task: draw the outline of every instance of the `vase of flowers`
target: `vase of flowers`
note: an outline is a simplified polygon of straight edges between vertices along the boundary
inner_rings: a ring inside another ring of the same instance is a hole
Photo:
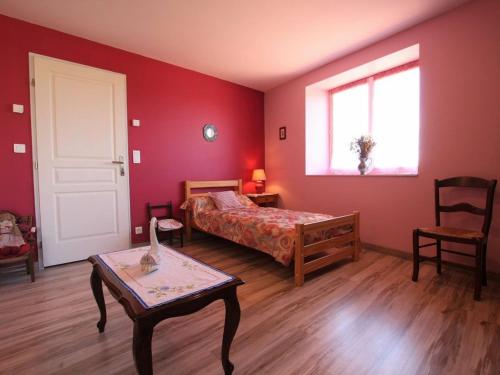
[[[373,139],[371,135],[361,135],[360,137],[356,138],[351,142],[350,146],[350,150],[353,151],[358,155],[360,162],[358,166],[358,169],[361,175],[365,175],[366,171],[371,163],[369,156],[372,150],[376,144]]]

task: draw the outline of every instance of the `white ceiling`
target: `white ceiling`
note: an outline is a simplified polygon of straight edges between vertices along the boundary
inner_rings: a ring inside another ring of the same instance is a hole
[[[464,3],[469,0],[110,0],[0,0],[0,13],[184,67],[259,90],[265,91],[319,66]]]

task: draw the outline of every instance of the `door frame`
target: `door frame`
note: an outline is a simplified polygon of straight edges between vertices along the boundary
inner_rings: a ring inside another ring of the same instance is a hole
[[[36,105],[34,85],[34,58],[37,56],[65,63],[115,74],[120,75],[124,81],[125,85],[125,118],[128,121],[127,78],[125,74],[74,62],[36,53],[28,52],[29,66],[29,79],[30,101],[31,132],[32,160],[32,167],[34,187],[35,218],[36,222],[38,257],[38,269],[42,271],[45,267],[43,261],[42,233],[39,188],[38,163],[37,129],[36,126]],[[129,231],[128,236],[130,246],[131,242],[131,214],[130,179],[129,151],[128,134],[128,122],[124,125],[126,150],[124,155],[124,159],[128,174],[126,181],[126,194],[128,197],[126,205],[126,210],[127,220],[129,224]]]

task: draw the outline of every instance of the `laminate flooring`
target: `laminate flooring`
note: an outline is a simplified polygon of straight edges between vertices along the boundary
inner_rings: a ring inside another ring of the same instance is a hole
[[[372,251],[363,251],[359,262],[344,261],[307,277],[304,287],[294,288],[292,268],[285,268],[267,255],[214,237],[202,237],[179,250],[243,279],[247,283],[238,290],[242,310],[241,321],[229,356],[235,365],[234,374],[355,374],[500,374],[500,282],[492,281],[484,288],[482,302],[473,301],[473,274],[465,270],[444,267],[442,276],[437,276],[433,264],[422,264],[419,283],[411,282],[411,261]],[[37,281],[31,284],[24,271],[12,272],[0,269],[0,374],[114,374],[119,375],[136,374],[132,357],[132,323],[121,308],[104,287],[109,319],[104,334],[99,334],[96,327],[99,313],[89,286],[90,264],[84,261],[50,268],[37,274]],[[219,301],[194,314],[165,321],[156,326],[153,339],[153,358],[155,374],[223,374],[220,357],[225,305]]]

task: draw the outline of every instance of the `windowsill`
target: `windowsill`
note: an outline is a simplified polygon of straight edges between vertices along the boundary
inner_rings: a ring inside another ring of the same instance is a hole
[[[418,171],[389,171],[373,170],[363,175],[360,174],[359,171],[338,171],[328,170],[326,171],[320,171],[312,173],[306,173],[306,176],[327,176],[350,177],[418,177]]]
[[[307,174],[306,176],[316,177],[323,176],[345,177],[418,177],[418,174],[387,174],[389,173],[383,174],[368,174],[362,175],[358,173],[359,174],[353,174],[355,173],[349,174],[328,173],[324,173],[322,174]]]

